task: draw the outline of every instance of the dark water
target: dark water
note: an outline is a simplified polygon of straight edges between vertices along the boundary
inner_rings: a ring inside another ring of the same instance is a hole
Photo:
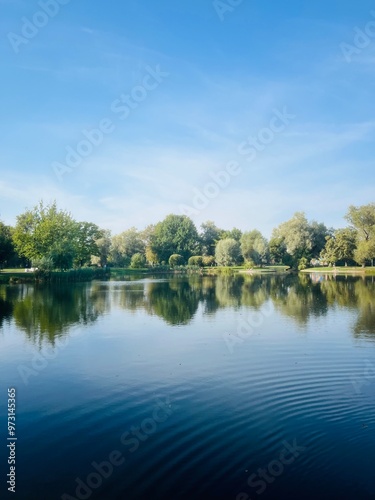
[[[4,285],[0,287],[0,446],[1,471],[0,498],[35,499],[247,499],[375,499],[375,278],[320,278],[288,276],[221,276],[104,282],[63,286]],[[8,386],[17,388],[16,494],[7,494],[7,442],[6,407]]]

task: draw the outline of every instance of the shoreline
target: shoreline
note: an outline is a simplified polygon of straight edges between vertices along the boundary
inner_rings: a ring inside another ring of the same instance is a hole
[[[299,271],[300,273],[309,274],[313,273],[320,274],[331,274],[352,275],[375,275],[375,267],[359,268],[351,268],[347,269],[340,267],[334,268],[310,268]]]

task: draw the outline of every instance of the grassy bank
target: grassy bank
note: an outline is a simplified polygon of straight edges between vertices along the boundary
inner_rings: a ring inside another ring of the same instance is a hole
[[[154,267],[138,269],[126,268],[111,268],[111,277],[116,278],[123,276],[140,275],[175,274],[199,274],[210,275],[232,273],[266,273],[270,273],[285,272],[288,268],[288,266],[266,266],[262,268],[257,268],[249,269],[244,266],[212,266],[208,267],[188,266],[180,266],[173,268],[166,266],[157,266],[159,267]]]
[[[179,274],[187,272],[187,268],[179,269],[181,268],[173,269],[166,266],[161,266],[159,267],[141,268],[137,269],[129,268],[110,268],[110,275],[112,279],[120,279],[129,276],[150,276],[170,274]]]
[[[339,274],[350,274],[371,275],[375,275],[375,267],[365,267],[365,268],[357,266],[338,266],[334,267],[318,267],[308,268],[299,272],[306,273],[321,273],[328,274],[326,273]]]
[[[262,268],[257,268],[249,269],[244,266],[230,266],[226,267],[222,266],[206,267],[180,266],[173,268],[166,266],[157,266],[159,267],[142,268],[138,269],[128,268],[110,268],[106,270],[102,269],[86,268],[66,271],[40,272],[35,272],[25,273],[24,269],[5,269],[0,271],[0,283],[14,283],[57,282],[79,282],[90,281],[94,279],[120,279],[131,276],[179,275],[189,274],[208,275],[231,274],[237,273],[254,274],[266,274],[287,272],[288,266],[266,266]]]
[[[283,273],[287,272],[290,268],[289,266],[280,265],[277,265],[273,266],[266,266],[259,268],[248,269],[246,268],[242,268],[239,272],[251,274],[258,273],[262,274],[279,273]]]

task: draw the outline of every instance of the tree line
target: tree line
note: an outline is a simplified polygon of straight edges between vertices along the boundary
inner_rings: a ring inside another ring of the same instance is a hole
[[[141,268],[149,266],[169,265],[173,267],[181,265],[200,266],[226,266],[245,265],[249,267],[282,264],[294,268],[303,269],[315,263],[330,265],[372,265],[375,257],[375,203],[361,206],[350,206],[345,216],[348,226],[340,229],[327,228],[325,224],[308,220],[303,212],[296,212],[291,219],[282,223],[274,229],[268,241],[257,228],[243,232],[235,227],[229,230],[221,229],[212,221],[204,222],[198,230],[194,223],[188,216],[171,214],[161,221],[142,230],[133,227],[115,235],[91,222],[74,220],[69,212],[57,208],[56,202],[46,205],[42,202],[19,215],[14,227],[7,226],[0,221],[0,265],[10,267],[31,266],[46,270],[64,270],[92,266],[105,266]]]

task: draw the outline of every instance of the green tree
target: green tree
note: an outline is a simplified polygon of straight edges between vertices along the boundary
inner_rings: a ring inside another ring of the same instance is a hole
[[[357,231],[357,247],[354,253],[354,259],[363,266],[365,266],[367,262],[371,261],[373,263],[375,256],[375,203],[372,203],[358,207],[350,206],[345,217],[353,228]]]
[[[145,255],[147,263],[152,266],[156,265],[158,262],[158,257],[155,252],[154,253],[150,246],[147,246],[145,250]]]
[[[214,256],[203,256],[202,258],[202,262],[203,266],[210,267],[214,266],[216,262]]]
[[[149,224],[145,229],[140,232],[140,236],[142,240],[145,247],[150,247],[152,237],[155,232],[155,225],[153,224]]]
[[[321,258],[331,264],[335,264],[343,260],[347,265],[347,261],[353,260],[356,247],[356,231],[352,228],[337,229],[332,236],[326,236],[326,243],[324,248],[321,252]]]
[[[354,252],[354,259],[356,262],[364,267],[368,261],[372,261],[372,265],[375,258],[375,242],[374,238],[369,240],[361,240],[357,243],[357,247]]]
[[[263,237],[260,231],[254,230],[249,232],[245,232],[242,236],[240,241],[241,247],[241,252],[243,256],[246,261],[252,261],[256,265],[260,265],[268,261],[268,244],[266,238]]]
[[[43,257],[51,257],[54,261],[55,267],[65,268],[67,264],[71,264],[73,258],[75,253],[75,244],[74,239],[76,224],[68,212],[57,209],[56,202],[46,206],[45,207],[42,201],[38,205],[22,214],[17,217],[17,223],[13,235],[13,239],[15,246],[17,252],[31,261],[35,260],[39,260]],[[66,258],[62,255],[66,253]]]
[[[285,245],[287,253],[297,260],[304,256],[309,255],[312,247],[311,235],[308,222],[304,213],[302,212],[296,212],[291,219],[281,224],[274,230],[273,237],[282,239]]]
[[[148,264],[153,266],[157,264],[158,262],[158,257],[156,253],[152,250],[151,245],[151,240],[155,231],[155,225],[151,224],[146,227],[140,234],[145,248],[145,254],[146,260]]]
[[[272,263],[277,264],[283,264],[290,265],[290,257],[286,249],[286,245],[283,237],[272,237],[269,242],[269,253]]]
[[[188,265],[191,266],[196,266],[203,267],[203,256],[193,256],[188,259]]]
[[[169,261],[168,262],[171,267],[179,266],[184,264],[184,259],[182,255],[177,254],[173,254],[169,257]]]
[[[297,267],[300,259],[304,257],[308,260],[314,257],[318,257],[325,244],[325,237],[330,234],[325,225],[314,221],[310,223],[303,212],[296,212],[291,219],[281,224],[273,231],[272,238],[272,247],[277,241],[280,249],[284,244],[286,252],[290,257],[291,263],[287,262],[286,256],[284,256],[284,263],[290,265]]]
[[[5,225],[4,223],[0,221],[0,268],[10,260],[14,253],[14,248],[12,238],[12,232],[10,227]]]
[[[191,255],[199,253],[199,238],[196,227],[191,219],[184,215],[176,215],[172,214],[167,216],[164,220],[155,226],[155,230],[150,239],[150,246],[152,251],[157,255],[159,262],[167,262],[169,258],[172,254],[181,254],[186,262]]]
[[[229,239],[227,238],[233,239],[239,242],[240,242],[242,236],[242,232],[241,230],[237,228],[234,228],[230,230],[222,230],[220,235],[220,239]]]
[[[55,262],[51,256],[46,256],[48,257],[43,257],[39,259],[33,260],[33,264],[39,271],[48,273],[54,270],[55,266]]]
[[[301,270],[299,271],[306,269],[308,266],[308,262],[307,258],[303,257],[300,260],[299,258],[298,266],[298,270]]]
[[[88,222],[76,222],[75,227],[74,246],[75,244],[74,263],[77,267],[81,267],[85,265],[89,265],[91,261],[91,256],[99,256],[99,250],[96,242],[103,236],[103,231],[95,224]]]
[[[202,249],[203,255],[210,256],[214,256],[216,243],[221,239],[221,235],[223,232],[223,230],[219,229],[211,220],[201,224],[201,235]]]
[[[131,268],[144,268],[146,264],[146,259],[144,254],[140,253],[135,253],[131,258]]]
[[[326,238],[333,235],[333,229],[327,229],[324,223],[318,223],[317,221],[313,221],[309,223],[309,228],[311,241],[311,245],[310,258],[318,257],[325,246],[326,242]]]
[[[75,255],[75,248],[74,243],[70,240],[61,240],[63,241],[56,240],[54,244],[50,250],[45,256],[46,259],[50,258],[53,263],[54,267],[61,270],[67,270],[73,268],[73,262]],[[35,260],[33,260],[33,265],[36,266]]]
[[[118,235],[113,236],[110,254],[113,264],[120,267],[129,265],[132,255],[137,253],[144,254],[145,252],[145,243],[143,239],[142,233],[138,231],[134,226]]]
[[[370,204],[357,207],[352,205],[349,208],[347,213],[345,217],[352,227],[356,229],[360,240],[368,241],[375,237],[375,203],[370,203]]]
[[[228,238],[221,240],[217,243],[215,251],[215,258],[218,265],[223,266],[231,266],[235,265],[239,263],[241,259],[241,251],[239,242],[232,238]]]
[[[98,249],[98,255],[91,257],[91,264],[98,265],[102,267],[106,266],[108,262],[110,254],[111,242],[111,232],[108,230],[103,230],[102,228],[100,238],[96,240],[96,245]]]

